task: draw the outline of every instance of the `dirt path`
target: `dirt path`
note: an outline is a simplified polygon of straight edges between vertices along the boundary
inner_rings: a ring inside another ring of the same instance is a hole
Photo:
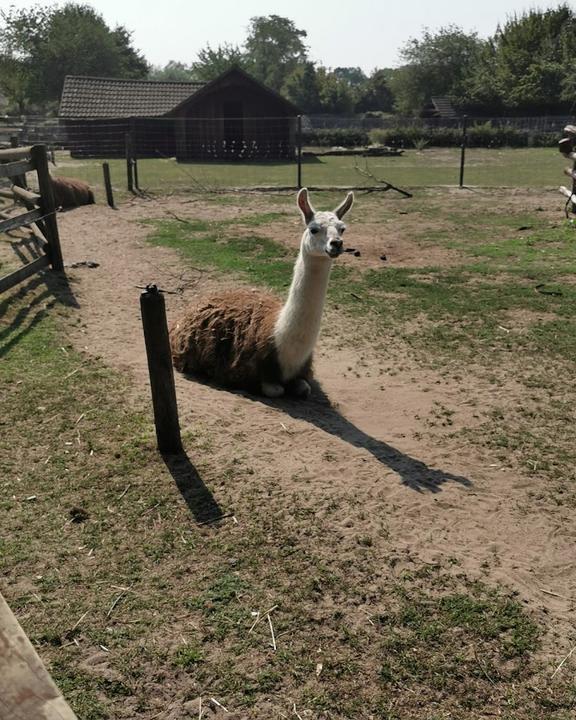
[[[441,430],[431,440],[429,419],[439,406],[453,410],[451,431],[474,424],[474,407],[493,403],[493,388],[466,377],[460,384],[414,366],[396,343],[389,358],[375,356],[369,347],[360,347],[347,339],[347,324],[334,308],[329,308],[317,357],[317,375],[332,406],[320,394],[304,405],[286,401],[270,403],[196,384],[177,375],[177,388],[183,428],[201,427],[213,439],[216,456],[239,458],[254,468],[253,483],[271,483],[289,504],[294,493],[321,518],[329,518],[341,541],[339,552],[352,552],[359,539],[368,537],[386,563],[393,556],[408,564],[412,557],[425,562],[455,563],[456,568],[476,577],[512,586],[533,609],[549,613],[548,627],[562,639],[549,645],[551,662],[563,654],[576,596],[576,570],[573,563],[576,525],[569,509],[530,497],[536,480],[513,475],[488,456],[482,457],[473,447],[452,444]],[[144,241],[148,229],[134,221],[141,216],[159,217],[169,209],[199,217],[214,215],[214,207],[199,203],[183,206],[172,200],[161,203],[134,202],[114,212],[102,207],[87,207],[59,217],[66,264],[89,260],[99,263],[99,267],[69,269],[72,287],[80,306],[72,332],[73,341],[87,352],[133,374],[137,393],[147,398],[146,364],[140,324],[137,286],[152,282],[168,288],[183,288],[182,294],[166,296],[169,315],[173,317],[179,306],[222,282],[215,275],[187,269],[172,250],[152,247]],[[219,212],[232,214],[239,210],[226,207]],[[350,235],[360,231],[351,223]]]

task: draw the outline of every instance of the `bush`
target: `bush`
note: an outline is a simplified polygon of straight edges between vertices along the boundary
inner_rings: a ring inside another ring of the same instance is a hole
[[[303,144],[311,146],[331,147],[335,146],[348,147],[346,148],[367,146],[370,142],[368,133],[362,130],[354,129],[320,129],[303,132]]]
[[[530,132],[511,127],[495,127],[488,121],[487,123],[473,125],[468,128],[468,139],[467,143],[469,147],[493,148],[506,147],[548,147],[557,145],[558,138],[556,133]],[[417,147],[426,142],[429,146],[442,147],[456,147],[462,145],[462,128],[432,128],[412,126],[384,129],[376,129],[370,132],[371,142],[399,147]]]

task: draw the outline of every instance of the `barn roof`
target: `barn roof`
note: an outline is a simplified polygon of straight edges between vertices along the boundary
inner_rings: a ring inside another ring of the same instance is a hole
[[[66,76],[63,89],[59,113],[59,117],[72,119],[83,118],[119,118],[144,116],[149,117],[162,116],[187,99],[202,87],[204,83],[194,82],[175,82],[121,79],[79,76]]]
[[[279,93],[265,85],[237,66],[232,66],[213,80],[201,85],[193,95],[183,100],[174,108],[170,114],[175,114],[184,107],[191,107],[196,103],[211,93],[228,87],[232,84],[236,84],[240,83],[245,86],[251,86],[274,100],[286,113],[297,115],[301,113],[298,107]]]

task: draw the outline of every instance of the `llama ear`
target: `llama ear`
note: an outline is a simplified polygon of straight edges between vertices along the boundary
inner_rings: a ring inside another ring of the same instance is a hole
[[[308,197],[308,193],[307,188],[303,188],[298,192],[297,199],[297,203],[299,208],[302,213],[306,224],[309,224],[312,220],[314,216],[315,212],[314,208],[310,205]]]
[[[349,192],[344,200],[334,211],[338,219],[342,219],[347,212],[349,211],[353,204],[354,200],[354,196],[353,192]]]

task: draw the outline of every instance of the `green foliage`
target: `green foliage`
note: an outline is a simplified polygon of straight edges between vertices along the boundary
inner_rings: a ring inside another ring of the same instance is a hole
[[[339,146],[346,147],[360,147],[368,145],[370,141],[368,133],[362,130],[345,128],[343,129],[320,129],[303,132],[303,142],[305,145],[325,147]]]
[[[322,107],[318,80],[315,66],[311,61],[298,64],[287,78],[283,88],[284,94],[301,110],[306,113],[318,113],[322,111]]]
[[[451,25],[433,33],[426,29],[420,39],[411,38],[399,53],[406,63],[392,78],[392,89],[396,98],[396,106],[402,113],[410,114],[419,112],[432,96],[454,96],[458,98],[465,96],[468,83],[479,57],[483,44],[476,33],[467,34],[459,27]]]
[[[574,60],[576,53],[576,14],[566,3],[553,9],[543,10],[532,10],[512,17],[496,32],[491,45],[491,57],[485,59],[489,60],[493,78],[492,82],[505,108],[526,113],[559,110],[562,101],[573,102],[572,87]]]
[[[11,9],[7,12],[2,12],[0,79],[0,85],[14,103],[21,109],[31,102],[47,103],[57,101],[60,97],[65,76],[69,74],[94,75],[135,78],[147,76],[148,65],[142,55],[131,46],[131,32],[121,26],[111,30],[100,15],[91,6],[74,3],[69,3],[61,7],[34,7],[30,9]],[[16,70],[16,76],[11,75]]]
[[[391,87],[391,79],[396,71],[385,69],[380,69],[374,71],[370,77],[366,79],[362,85],[357,88],[355,112],[379,111],[391,112],[394,105],[394,96]]]
[[[245,48],[249,66],[249,70],[255,77],[274,90],[280,91],[289,75],[293,72],[297,65],[307,59],[307,48],[304,44],[303,40],[307,35],[306,31],[298,29],[290,19],[276,15],[251,17],[248,37],[245,44]]]
[[[171,60],[165,66],[156,66],[152,67],[148,75],[149,79],[159,81],[193,81],[198,79],[194,65],[187,65],[183,63]]]
[[[209,45],[198,52],[198,60],[192,65],[193,71],[197,79],[208,82],[214,79],[234,66],[246,68],[248,64],[248,60],[245,54],[239,47],[228,43],[225,43],[214,49]]]
[[[500,148],[504,147],[521,148],[530,146],[535,147],[552,147],[556,145],[558,139],[556,133],[530,133],[510,127],[495,127],[489,122],[472,125],[468,130],[467,146],[477,148]],[[456,147],[462,144],[462,130],[458,128],[429,128],[415,125],[383,129],[375,129],[370,132],[370,139],[374,143],[399,147],[416,147],[417,143],[424,142],[428,145],[438,147]]]

